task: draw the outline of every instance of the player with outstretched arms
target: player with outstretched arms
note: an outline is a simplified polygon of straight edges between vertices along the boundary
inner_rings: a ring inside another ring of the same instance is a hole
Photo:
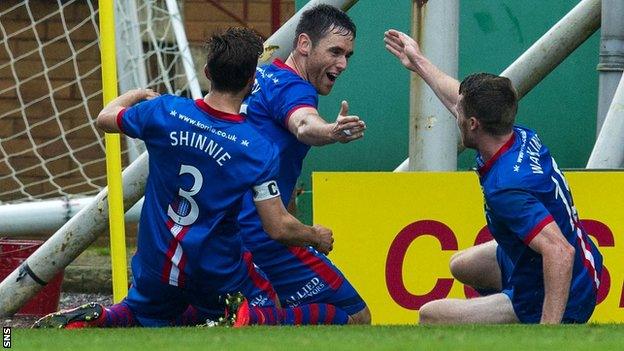
[[[251,124],[277,146],[280,165],[277,181],[285,205],[294,203],[294,192],[304,159],[311,146],[319,146],[338,142],[345,143],[360,139],[363,135],[366,125],[357,116],[349,115],[347,102],[343,102],[335,122],[328,123],[318,114],[318,95],[328,95],[338,78],[348,66],[348,61],[353,52],[353,43],[356,33],[356,27],[346,13],[330,5],[319,5],[304,12],[297,27],[294,42],[294,49],[285,62],[278,60],[257,69],[256,80],[250,97],[244,102],[242,112]],[[370,323],[370,313],[363,300],[354,288],[324,254],[314,249],[285,245],[272,239],[263,228],[250,192],[244,199],[243,208],[239,217],[245,245],[254,254],[254,261],[268,276],[284,306],[295,306],[307,303],[321,302],[333,304],[349,313],[355,323]]]
[[[332,249],[333,238],[330,230],[321,226],[310,227],[302,224],[287,212],[282,203],[276,181],[278,165],[277,149],[267,141],[238,114],[242,100],[250,90],[262,45],[261,38],[247,28],[232,28],[221,34],[213,35],[208,44],[208,57],[205,72],[212,85],[212,91],[203,99],[195,100],[169,95],[160,96],[151,90],[140,89],[127,92],[111,102],[101,111],[97,121],[98,126],[108,132],[119,132],[144,140],[149,154],[149,171],[139,229],[137,251],[132,260],[133,282],[128,295],[121,303],[105,308],[97,304],[88,304],[77,308],[48,315],[37,322],[36,327],[96,327],[195,325],[209,320],[216,321],[226,313],[225,323],[240,326],[250,324],[346,324],[349,316],[343,311],[327,304],[315,304],[286,309],[276,307],[275,292],[261,271],[256,269],[248,252],[244,250],[237,219],[244,195],[253,188],[253,200],[265,228],[272,238],[289,245],[305,247],[309,246],[326,253]]]
[[[514,125],[517,108],[517,95],[509,79],[486,73],[470,75],[460,83],[437,68],[421,53],[418,44],[406,34],[391,29],[385,33],[385,46],[406,68],[419,74],[456,118],[463,144],[468,148],[477,150],[478,173],[485,200],[485,212],[488,227],[495,240],[456,253],[451,259],[450,266],[453,276],[463,283],[474,287],[486,296],[466,300],[454,299],[442,299],[425,304],[420,310],[420,323],[586,323],[595,307],[602,269],[602,256],[581,225],[567,182],[550,153],[533,130]]]

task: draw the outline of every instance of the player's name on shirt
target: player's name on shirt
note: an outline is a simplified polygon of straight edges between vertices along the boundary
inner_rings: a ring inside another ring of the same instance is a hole
[[[533,174],[543,174],[544,172],[540,162],[540,153],[542,148],[542,144],[537,134],[533,134],[527,144],[527,132],[521,129],[519,131],[522,141],[518,155],[516,163],[514,166],[514,171],[519,172],[520,165],[524,158],[525,154],[529,156],[531,170]]]
[[[203,152],[212,158],[219,166],[223,166],[227,161],[231,159],[231,155],[218,143],[207,136],[195,132],[183,131],[173,131],[169,133],[170,141],[170,146],[189,147],[197,149]]]

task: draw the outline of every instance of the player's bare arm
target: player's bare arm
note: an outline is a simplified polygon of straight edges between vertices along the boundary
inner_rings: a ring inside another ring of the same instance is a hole
[[[456,79],[451,77],[440,70],[423,55],[417,42],[406,34],[392,29],[385,32],[384,39],[385,46],[388,51],[398,58],[401,63],[408,69],[416,73],[422,77],[449,111],[456,116],[455,107],[458,101],[459,95],[459,83]]]
[[[327,254],[333,249],[333,238],[331,230],[320,225],[310,226],[305,225],[288,213],[283,204],[280,196],[254,202],[256,207],[264,228],[271,238],[288,246],[311,246],[320,252]]]
[[[319,114],[316,108],[306,107],[298,109],[291,114],[288,120],[288,128],[291,133],[296,136],[299,141],[312,146],[320,146],[338,142],[343,143],[347,143],[362,138],[366,127],[365,123],[357,115],[349,115],[349,107],[347,101],[342,101],[340,111],[335,122],[331,123],[326,122]]]
[[[543,262],[544,282],[545,294],[541,319],[540,323],[545,324],[557,324],[561,322],[566,307],[571,281],[575,250],[566,240],[556,222],[551,222],[543,228],[541,232],[530,242],[529,247],[542,255]]]
[[[105,106],[99,114],[96,122],[98,127],[108,133],[119,133],[120,131],[116,121],[118,115],[120,111],[137,103],[143,100],[150,100],[160,95],[159,93],[155,92],[151,89],[133,89],[121,95],[110,102]]]
[[[297,206],[296,199],[298,194],[298,190],[300,190],[295,187],[291,195],[290,200],[286,207],[287,210],[291,215],[296,216],[297,214]]]

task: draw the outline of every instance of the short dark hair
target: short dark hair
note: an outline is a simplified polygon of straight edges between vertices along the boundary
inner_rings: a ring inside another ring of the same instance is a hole
[[[211,81],[212,88],[218,91],[234,93],[239,92],[246,87],[250,79],[255,73],[258,59],[263,50],[263,45],[262,40],[256,32],[250,29],[242,27],[232,27],[224,31],[213,34],[208,40],[206,44],[207,52],[207,60],[206,69]]]
[[[508,78],[486,73],[478,73],[467,76],[461,83],[459,89],[459,94],[463,95],[462,108],[467,117],[476,117],[483,126],[484,130],[490,134],[495,135],[504,135],[512,130],[517,110],[517,94],[511,82]]]
[[[303,33],[307,34],[311,39],[313,47],[333,29],[339,34],[345,36],[352,35],[355,40],[356,32],[356,26],[347,14],[341,10],[333,6],[325,4],[320,4],[304,12],[297,26],[293,46],[296,47],[299,36]]]

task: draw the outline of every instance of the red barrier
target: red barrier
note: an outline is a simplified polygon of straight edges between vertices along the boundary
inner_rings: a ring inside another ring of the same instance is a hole
[[[24,262],[33,252],[43,244],[43,241],[33,240],[17,240],[0,238],[0,281],[2,281]],[[49,313],[57,311],[60,297],[60,290],[63,279],[63,270],[58,275],[53,278],[42,290],[17,312],[18,315],[27,315],[42,316]]]

